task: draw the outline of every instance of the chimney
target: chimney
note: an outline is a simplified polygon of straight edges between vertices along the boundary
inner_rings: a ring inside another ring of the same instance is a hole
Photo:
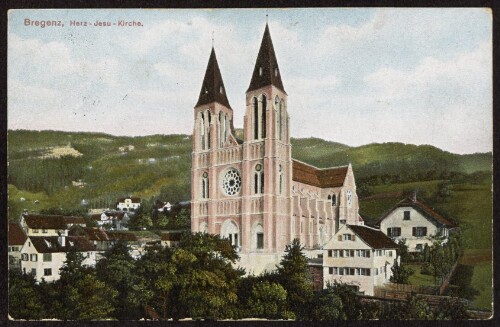
[[[411,199],[412,202],[416,202],[417,200],[417,192],[416,190],[412,192]]]

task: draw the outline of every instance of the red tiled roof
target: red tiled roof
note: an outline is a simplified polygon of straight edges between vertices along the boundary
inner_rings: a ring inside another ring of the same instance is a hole
[[[375,249],[397,249],[398,245],[381,231],[368,227],[360,225],[348,225],[348,229],[349,228],[360,238],[371,247]]]
[[[34,229],[67,229],[67,223],[62,215],[46,215],[32,214],[24,215],[25,221],[28,227]]]
[[[39,253],[49,253],[68,252],[72,245],[79,252],[86,252],[95,250],[95,246],[91,243],[83,236],[65,236],[65,246],[61,246],[58,240],[58,236],[48,236],[34,237],[30,237],[31,242],[35,248]]]
[[[84,217],[74,216],[63,216],[63,218],[66,224],[86,224],[86,222]]]
[[[333,187],[339,187],[343,185],[348,171],[348,166],[326,168],[322,169],[304,163],[294,159],[292,159],[292,167],[293,171],[292,178],[295,181],[314,186],[322,188]]]
[[[413,200],[410,198],[406,198],[401,201],[388,212],[381,218],[377,221],[376,225],[380,227],[380,223],[396,209],[402,207],[411,207],[423,214],[426,217],[431,220],[437,221],[438,223],[450,228],[458,227],[458,225],[453,221],[436,212],[433,208],[429,207],[428,205],[417,199]]]
[[[22,245],[26,242],[27,237],[23,229],[20,225],[19,223],[13,222],[9,222],[8,229],[8,244],[9,246],[16,245]]]

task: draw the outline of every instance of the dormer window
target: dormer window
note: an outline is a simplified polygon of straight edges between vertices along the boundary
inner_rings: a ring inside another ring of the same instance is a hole
[[[222,84],[220,87],[220,94],[224,94],[224,90]]]
[[[276,77],[277,75],[278,77],[278,70],[276,67],[274,71]]]
[[[206,95],[208,92],[208,90],[206,86],[205,85],[204,92]]]
[[[262,76],[263,74],[263,69],[261,66],[259,69],[259,76]]]

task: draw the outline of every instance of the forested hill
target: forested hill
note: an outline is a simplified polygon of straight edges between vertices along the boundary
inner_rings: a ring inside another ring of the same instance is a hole
[[[122,137],[99,133],[11,130],[8,134],[8,172],[10,217],[15,216],[24,208],[29,209],[56,207],[68,208],[81,206],[102,207],[113,206],[116,198],[131,194],[145,198],[157,197],[168,202],[190,199],[191,135],[157,135],[138,137]],[[352,164],[358,183],[388,181],[407,181],[445,179],[451,174],[468,174],[492,170],[492,153],[464,155],[453,154],[428,145],[418,146],[399,143],[372,144],[356,147],[349,146],[316,138],[292,139],[294,158],[321,167]],[[30,200],[38,201],[35,206]]]

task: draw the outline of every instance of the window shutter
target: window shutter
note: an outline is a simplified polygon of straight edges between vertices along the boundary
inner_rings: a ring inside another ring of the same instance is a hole
[[[353,233],[352,237],[352,241],[355,241],[356,239],[356,237]]]
[[[387,236],[391,237],[392,236],[391,233],[391,228],[387,228]]]
[[[342,241],[342,235],[338,235],[338,241]]]
[[[366,252],[368,259],[370,256],[370,250],[367,250]]]
[[[412,236],[416,236],[416,227],[413,227],[412,230]]]
[[[426,236],[427,234],[427,227],[423,227],[423,236]]]

